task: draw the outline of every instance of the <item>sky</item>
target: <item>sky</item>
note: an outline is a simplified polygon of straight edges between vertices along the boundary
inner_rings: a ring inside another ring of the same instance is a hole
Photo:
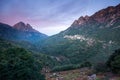
[[[21,21],[25,23],[29,23],[35,29],[41,32],[50,36],[58,33],[66,29],[77,19],[81,16],[90,15],[88,16],[93,15],[93,14],[101,9],[105,8],[109,6],[115,6],[119,4],[120,4],[120,0],[0,0],[0,22],[8,24],[12,26],[17,23]]]

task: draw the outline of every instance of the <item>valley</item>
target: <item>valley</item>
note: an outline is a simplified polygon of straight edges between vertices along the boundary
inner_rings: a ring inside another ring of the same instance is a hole
[[[102,9],[90,16],[82,16],[77,19],[65,30],[60,32],[60,33],[50,36],[49,36],[34,29],[30,24],[22,22],[21,21],[11,26],[6,23],[0,23],[0,80],[120,80],[120,4],[119,4],[115,6],[110,6],[106,8]]]

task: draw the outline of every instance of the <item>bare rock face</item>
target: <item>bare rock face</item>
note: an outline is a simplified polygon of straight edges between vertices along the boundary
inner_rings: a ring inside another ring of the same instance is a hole
[[[22,22],[20,22],[16,23],[13,27],[14,28],[21,31],[36,32],[39,32],[37,31],[35,29],[34,30],[30,24],[26,24]]]
[[[83,24],[87,21],[89,20],[89,16],[86,15],[84,18],[83,16],[78,19],[78,21],[79,25]]]
[[[97,12],[91,16],[83,16],[85,17],[81,16],[78,20],[75,20],[71,26],[72,28],[72,26],[75,27],[80,27],[88,23],[89,24],[87,25],[92,24],[95,22],[98,24],[107,24],[105,25],[109,26],[113,25],[116,21],[117,23],[119,19],[120,21],[120,4],[116,6],[111,6],[107,8],[101,10]]]
[[[116,6],[115,7],[111,6],[98,12],[91,16],[95,19],[95,20],[101,23],[107,22],[113,19],[118,19],[116,18],[120,17],[120,11],[119,7],[120,5]]]
[[[83,17],[82,15],[78,20],[75,20],[71,26],[82,25],[86,23],[89,19],[89,16],[87,15]]]

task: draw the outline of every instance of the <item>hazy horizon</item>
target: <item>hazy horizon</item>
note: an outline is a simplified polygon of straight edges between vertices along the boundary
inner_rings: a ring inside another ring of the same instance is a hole
[[[105,8],[109,6],[114,6],[118,5],[119,2],[120,4],[120,0],[103,0],[99,1],[99,0],[96,2],[96,0],[76,0],[78,1],[70,0],[63,0],[65,1],[57,0],[43,0],[45,1],[40,0],[36,0],[36,2],[33,1],[35,0],[24,0],[26,1],[18,0],[1,0],[0,6],[1,4],[0,11],[0,22],[2,22],[8,24],[12,26],[17,23],[21,21],[25,23],[29,23],[33,28],[41,32],[42,33],[49,35],[49,36],[52,35],[59,33],[59,32],[64,30],[68,28],[73,22],[73,21],[77,19],[81,16],[90,15],[88,16],[93,15],[93,14],[101,9]]]

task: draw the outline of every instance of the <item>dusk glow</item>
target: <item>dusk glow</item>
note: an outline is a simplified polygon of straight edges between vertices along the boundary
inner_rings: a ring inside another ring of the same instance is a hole
[[[0,22],[5,23],[11,25],[13,25],[17,23],[18,22],[23,21],[23,22],[31,24],[33,27],[34,28],[39,31],[48,35],[52,35],[58,33],[63,30],[64,30],[69,27],[74,20],[79,18],[80,16],[91,15],[95,13],[97,11],[101,9],[105,8],[109,6],[114,6],[120,3],[120,0],[1,0],[0,3]]]

